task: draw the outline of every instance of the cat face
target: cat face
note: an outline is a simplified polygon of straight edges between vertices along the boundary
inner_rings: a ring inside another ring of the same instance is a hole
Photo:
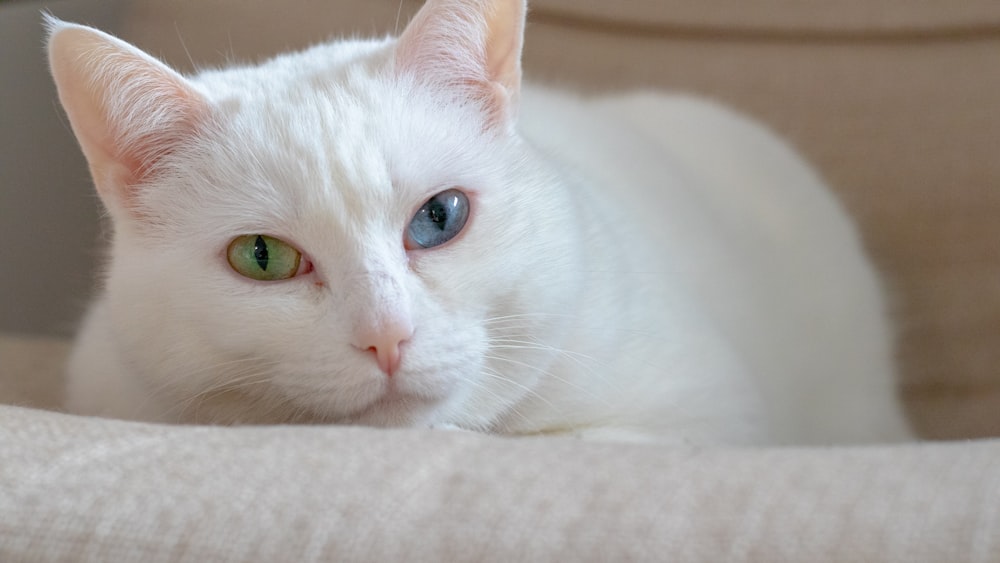
[[[121,296],[119,318],[134,319],[134,303],[150,303],[142,318],[154,321],[150,327],[129,334],[148,334],[150,329],[165,330],[174,344],[161,352],[172,356],[136,361],[136,365],[178,365],[171,348],[184,340],[184,373],[203,374],[214,364],[231,363],[232,372],[211,384],[229,386],[238,380],[247,394],[257,385],[325,418],[397,425],[461,408],[462,403],[521,394],[538,372],[528,371],[509,381],[512,366],[487,362],[499,328],[536,325],[530,317],[513,322],[494,319],[546,310],[534,302],[553,292],[538,284],[557,245],[542,239],[560,226],[545,216],[552,202],[544,196],[548,175],[535,169],[517,139],[482,128],[482,116],[466,108],[446,110],[403,85],[360,74],[352,80],[292,100],[273,94],[261,99],[219,100],[215,128],[182,153],[164,174],[169,180],[143,190],[136,205],[155,220],[141,225],[133,237],[138,249],[116,257],[110,292]],[[226,254],[236,237],[260,234],[286,243],[302,254],[295,276],[281,281],[258,281],[236,272]],[[459,233],[442,244],[425,249],[408,242],[419,212],[439,194],[454,190],[468,202],[468,217]],[[383,332],[398,331],[399,365],[390,376],[380,367],[376,352],[369,349]],[[185,395],[204,385],[199,375]],[[524,356],[516,361],[534,365],[538,360]]]
[[[397,42],[340,42],[281,57],[260,66],[209,72],[189,81],[132,48],[92,30],[69,25],[53,34],[53,69],[63,100],[114,223],[115,235],[106,293],[123,359],[173,417],[210,422],[353,422],[377,425],[453,425],[484,430],[534,387],[552,361],[575,290],[572,275],[577,259],[563,191],[513,131],[523,6],[513,22],[487,20],[478,40],[467,45],[442,33],[439,23],[482,7],[473,2],[430,2]],[[60,49],[83,49],[88,43],[117,54],[82,78],[60,67]],[[476,51],[481,68],[461,69],[440,65],[440,52]],[[516,49],[493,38],[509,27]],[[143,110],[160,121],[143,124]],[[493,49],[506,49],[506,58],[493,56]]]

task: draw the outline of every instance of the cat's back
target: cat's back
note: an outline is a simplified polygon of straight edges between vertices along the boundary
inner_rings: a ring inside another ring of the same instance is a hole
[[[906,435],[893,394],[892,338],[880,283],[845,210],[811,167],[780,138],[758,123],[718,104],[693,97],[650,93],[583,99],[540,88],[525,91],[521,122],[525,137],[583,179],[596,205],[614,209],[619,219],[634,222],[636,239],[617,246],[615,252],[631,252],[646,271],[667,273],[719,330],[759,385],[779,441],[833,441],[900,438]],[[655,283],[649,275],[634,278],[637,284]]]

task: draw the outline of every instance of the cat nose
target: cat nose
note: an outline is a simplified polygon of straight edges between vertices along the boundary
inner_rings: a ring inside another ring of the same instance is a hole
[[[412,326],[408,320],[397,319],[390,322],[381,324],[376,327],[366,327],[356,332],[356,342],[355,347],[363,351],[369,351],[373,353],[379,367],[387,376],[391,376],[398,371],[402,358],[400,345],[409,340],[413,332]]]

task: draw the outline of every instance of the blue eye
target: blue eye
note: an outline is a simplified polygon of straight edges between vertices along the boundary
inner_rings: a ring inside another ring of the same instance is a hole
[[[465,225],[469,214],[469,202],[465,194],[456,189],[449,189],[434,196],[421,207],[409,224],[406,237],[406,246],[411,249],[418,248],[431,248],[444,244],[459,234]]]

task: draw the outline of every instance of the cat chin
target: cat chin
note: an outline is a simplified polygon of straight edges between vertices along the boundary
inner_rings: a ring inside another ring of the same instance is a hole
[[[368,406],[358,413],[338,422],[350,424],[378,427],[414,427],[431,426],[435,419],[434,414],[439,411],[444,401],[439,399],[431,399],[396,393],[389,393]]]
[[[383,395],[362,407],[345,412],[342,406],[334,409],[332,403],[323,400],[324,393],[317,393],[305,400],[288,399],[276,402],[273,397],[264,398],[235,393],[223,393],[181,408],[178,404],[161,404],[156,401],[142,400],[147,415],[145,419],[156,422],[210,424],[342,424],[378,427],[423,427],[430,426],[441,417],[436,414],[442,411],[442,406],[448,402],[448,398],[430,398],[395,392]],[[90,414],[108,414],[125,418],[137,418],[135,414],[121,413],[100,413],[94,412]]]

